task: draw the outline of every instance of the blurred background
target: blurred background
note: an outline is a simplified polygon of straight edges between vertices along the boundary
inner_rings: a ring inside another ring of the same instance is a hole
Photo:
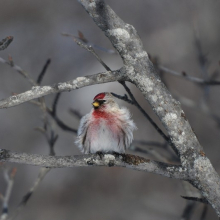
[[[86,167],[88,168],[53,169],[45,177],[28,202],[25,208],[16,219],[23,219],[42,220],[49,219],[58,220],[62,219],[119,220],[129,219],[142,220],[180,220],[187,203],[180,195],[186,195],[182,182],[147,173],[120,168]],[[47,59],[51,58],[51,63],[43,80],[42,85],[52,84],[73,79],[77,77],[105,71],[93,55],[76,45],[72,39],[61,35],[62,32],[77,35],[79,29],[89,41],[107,49],[114,49],[108,40],[77,1],[64,0],[30,1],[1,0],[0,15],[0,40],[10,35],[15,38],[7,49],[0,52],[0,57],[8,61],[9,54],[15,63],[28,73],[30,77],[36,80]],[[148,53],[161,65],[181,73],[183,71],[188,74],[205,79],[209,77],[218,80],[220,53],[220,2],[215,0],[187,0],[183,1],[169,0],[134,0],[108,1],[107,2],[124,21],[134,26],[138,32]],[[216,169],[220,173],[219,147],[220,135],[219,125],[220,91],[219,86],[201,87],[183,78],[159,71],[163,80],[171,92],[181,103],[186,115],[207,155]],[[26,103],[15,107],[0,110],[1,123],[0,128],[0,148],[21,152],[44,154],[49,154],[49,146],[43,134],[35,129],[43,126],[43,113],[39,107],[31,103]],[[80,120],[68,111],[75,108],[82,116],[90,111],[93,97],[98,93],[105,91],[113,92],[122,95],[126,94],[123,87],[117,82],[100,85],[96,85],[62,94],[57,107],[57,113],[60,119],[73,128],[77,128]],[[26,165],[9,164],[8,167],[17,167],[14,183],[9,205],[9,214],[13,213],[25,194],[34,183],[38,175],[40,168]],[[6,98],[14,93],[19,93],[29,90],[32,86],[24,77],[8,65],[0,63],[0,99]],[[119,104],[126,106],[130,109],[138,129],[134,134],[135,140],[152,141],[163,144],[164,141],[143,115],[134,107],[118,99]],[[77,155],[81,153],[74,144],[75,135],[69,132],[65,132],[50,119],[55,132],[59,137],[55,145],[56,155]],[[137,146],[148,150],[149,154],[139,154],[147,158],[158,159],[153,152],[158,152],[164,160],[171,160],[172,152],[155,146],[147,146],[134,142],[133,147]],[[104,51],[95,50],[111,69],[118,69],[123,65],[118,53],[111,54]],[[161,127],[159,122],[146,101],[134,86],[128,84],[140,104]],[[194,219],[200,219],[203,209],[203,204],[196,204],[193,215]],[[4,179],[3,170],[0,170],[0,193],[4,194],[7,186]],[[215,212],[209,207],[207,211],[206,219],[217,219]],[[51,95],[45,98],[48,106],[52,104],[55,95]]]

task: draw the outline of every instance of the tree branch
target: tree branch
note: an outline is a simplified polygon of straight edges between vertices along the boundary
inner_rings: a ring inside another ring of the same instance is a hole
[[[127,76],[132,83],[134,83],[141,92],[152,107],[154,111],[161,121],[168,133],[172,142],[176,147],[178,151],[182,165],[187,171],[190,177],[192,184],[200,190],[202,194],[209,202],[216,211],[216,212],[220,218],[220,180],[219,176],[208,159],[205,155],[202,148],[197,139],[179,103],[174,99],[161,80],[158,75],[144,48],[135,28],[131,25],[127,24],[117,16],[113,10],[102,0],[79,0],[79,1],[92,18],[97,25],[105,34],[109,39],[120,55],[123,61]]]
[[[43,68],[39,75],[37,80],[37,84],[40,85],[42,81],[48,67],[51,62],[51,59],[48,59],[43,67]]]
[[[179,179],[184,180],[188,180],[188,175],[183,169],[180,165],[173,165],[155,161],[143,158],[135,155],[123,154],[104,154],[102,157],[97,154],[91,154],[71,156],[49,156],[33,154],[21,153],[14,152],[4,149],[0,149],[0,162],[8,162],[24,164],[32,165],[50,168],[78,167],[96,166],[100,166],[113,167],[111,166],[119,167],[123,167],[140,171],[143,171],[161,175],[171,178]]]
[[[17,169],[15,168],[14,168],[10,171],[6,168],[4,170],[4,176],[7,183],[7,187],[6,192],[4,196],[2,195],[1,194],[3,203],[2,211],[2,215],[0,215],[0,220],[6,220],[8,216],[8,208],[9,200],[11,196],[12,188],[13,190],[14,181],[14,177],[16,173]]]
[[[13,40],[13,37],[11,36],[9,36],[5,38],[0,41],[0,50],[2,50],[6,49]]]
[[[9,98],[1,100],[0,103],[0,108],[6,108],[15,106],[31,100],[55,93],[69,91],[81,88],[87,86],[104,83],[117,81],[120,80],[125,80],[126,78],[124,74],[123,67],[122,69],[113,71],[109,71],[92,75],[81,77],[77,77],[76,79],[61,83],[55,84],[51,86],[35,86],[30,90],[20,94],[11,96]]]
[[[159,65],[158,67],[160,70],[166,72],[164,73],[168,73],[176,76],[183,77],[183,78],[192,82],[195,83],[202,85],[220,85],[220,81],[219,81],[208,79],[205,80],[205,79],[200,78],[189,75],[184,72],[181,72],[181,73],[170,69],[166,67]]]

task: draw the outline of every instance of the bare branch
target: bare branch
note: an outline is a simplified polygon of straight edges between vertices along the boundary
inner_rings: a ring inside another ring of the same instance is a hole
[[[77,40],[77,39],[83,42],[85,46],[91,47],[92,49],[92,47],[101,51],[103,51],[110,54],[114,54],[117,52],[114,50],[105,48],[100,46],[88,41],[84,36],[82,32],[78,31],[78,37],[67,33],[62,33],[63,36],[72,37]]]
[[[176,76],[183,77],[183,78],[188,80],[194,83],[196,83],[202,85],[212,85],[212,86],[216,85],[220,85],[220,81],[212,80],[205,80],[197,77],[191,76],[185,73],[186,72],[181,72],[181,73],[170,69],[161,65],[159,65],[158,68],[166,73],[168,73]]]
[[[119,80],[123,80],[127,79],[125,78],[123,69],[119,69],[121,70],[109,71],[105,72],[87,76],[81,77],[76,78],[76,79],[61,83],[55,84],[51,86],[35,86],[30,90],[20,94],[11,96],[9,98],[1,100],[0,103],[0,108],[6,108],[15,106],[31,100],[55,93],[69,91],[81,88],[87,86],[104,83],[117,81]]]
[[[208,201],[204,198],[192,197],[180,196],[183,198],[187,200],[195,201],[203,203],[208,204]]]
[[[200,190],[202,195],[206,198],[215,210],[220,218],[220,189],[219,184],[220,180],[219,176],[208,159],[205,155],[202,148],[197,139],[179,103],[172,96],[159,77],[152,63],[149,59],[147,52],[143,49],[143,44],[139,37],[135,28],[131,25],[127,24],[120,18],[116,14],[103,0],[79,0],[79,1],[92,18],[97,25],[105,34],[109,39],[120,55],[123,61],[127,76],[132,83],[134,83],[148,101],[166,129],[170,138],[177,149],[181,160],[182,165],[187,171],[190,176],[192,184]]]
[[[190,217],[191,219],[193,213],[195,209],[195,207],[196,205],[194,201],[189,201],[186,205],[182,214],[181,219],[182,220],[190,220]]]
[[[11,36],[9,36],[5,38],[0,41],[0,50],[2,50],[6,49],[13,40],[13,37]]]
[[[204,204],[203,209],[200,220],[205,220],[206,218],[207,213],[208,209],[208,205],[206,204]]]
[[[11,67],[25,78],[28,80],[31,85],[37,86],[37,83],[31,78],[30,78],[29,74],[20,67],[18,65],[14,64],[13,60],[11,56],[8,57],[9,61],[7,61],[0,57],[0,62],[8,65]]]
[[[13,168],[11,172],[10,170],[10,174],[8,169],[6,169],[4,171],[4,176],[7,183],[7,187],[6,191],[5,196],[2,196],[3,201],[3,205],[2,214],[0,217],[0,220],[4,220],[7,219],[8,215],[8,205],[11,194],[13,188],[14,182],[14,177],[16,173],[17,169],[15,168]]]
[[[124,167],[135,170],[148,172],[161,175],[168,177],[173,178],[184,180],[188,180],[188,174],[184,171],[180,165],[173,165],[160,162],[154,161],[140,157],[135,155],[123,154],[104,154],[102,158],[96,154],[92,154],[72,156],[48,156],[32,154],[12,152],[12,151],[1,149],[0,152],[0,162],[8,162],[26,164],[44,167],[51,168],[77,167],[97,166],[101,166],[112,167],[112,166],[119,167]]]
[[[82,43],[78,40],[77,39],[75,36],[67,34],[62,34],[65,36],[71,36],[73,39],[77,44],[78,45],[83,48],[87,50],[89,52],[93,54],[96,58],[103,66],[107,71],[111,71],[111,70],[102,60],[97,54],[93,48],[92,45],[83,44],[86,43],[87,43],[89,42],[85,39],[80,38],[85,43]],[[80,33],[82,34],[81,31]]]
[[[165,135],[165,134],[157,125],[151,118],[147,113],[139,104],[136,100],[134,96],[128,87],[125,82],[119,82],[122,84],[126,91],[129,95],[131,99],[134,103],[134,104],[144,116],[148,119],[151,124],[164,139],[166,141],[169,143],[176,154],[177,155],[178,155],[178,151],[175,146],[171,141],[169,137]]]
[[[57,124],[62,130],[67,131],[73,133],[77,133],[77,129],[75,129],[71,127],[70,127],[63,122],[63,121],[58,118],[58,116],[53,114],[53,112],[48,109],[47,110],[49,114],[50,114]]]
[[[70,110],[69,108],[69,113],[74,116],[78,119],[80,119],[84,116],[77,110],[72,108]]]
[[[139,110],[149,121],[152,125],[158,132],[172,147],[175,153],[178,154],[178,152],[176,148],[172,143],[169,137],[166,136],[163,132],[151,118],[146,112],[139,104],[130,90],[124,81],[119,81],[119,82],[124,88],[129,95],[131,99],[130,101],[127,96],[128,95],[120,96],[114,93],[110,93],[117,98],[121,99],[129,103],[130,104],[135,105]],[[65,36],[69,36],[73,37],[73,40],[81,47],[85,49],[89,52],[93,54],[100,63],[107,71],[111,71],[111,70],[106,64],[99,56],[94,50],[92,47],[85,44],[83,44],[86,43],[88,43],[88,40],[84,38],[83,34],[80,31],[79,34],[80,38],[84,43],[83,42],[82,44],[74,35],[62,34]]]
[[[12,217],[7,218],[7,220],[11,220],[15,219],[18,215],[23,209],[35,191],[46,175],[51,169],[52,168],[43,168],[45,167],[41,168],[37,178],[34,183],[32,187],[29,190],[23,197],[22,200],[15,211],[11,216]]]
[[[46,109],[47,111],[55,121],[57,124],[62,130],[74,133],[77,133],[77,129],[72,128],[67,125],[61,120],[59,118],[57,115],[57,106],[59,99],[61,95],[61,93],[58,93],[55,97],[52,107],[52,110],[48,108]]]
[[[130,100],[126,94],[123,96],[116,94],[111,92],[111,94],[117,98],[122,100],[130,104],[135,105],[135,103],[131,100]]]
[[[39,75],[37,80],[37,84],[40,85],[44,76],[49,65],[51,63],[51,59],[48,59],[45,64],[42,70]]]

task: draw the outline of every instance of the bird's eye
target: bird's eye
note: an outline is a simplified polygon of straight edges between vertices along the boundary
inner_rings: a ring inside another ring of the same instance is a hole
[[[107,101],[105,100],[98,100],[98,101],[100,104],[101,105]]]

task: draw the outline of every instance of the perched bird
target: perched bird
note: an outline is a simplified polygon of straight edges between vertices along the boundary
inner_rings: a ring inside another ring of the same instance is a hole
[[[125,151],[130,145],[133,139],[133,130],[136,129],[136,126],[131,118],[129,111],[124,107],[120,108],[118,104],[116,103],[112,94],[107,92],[99,94],[95,96],[92,104],[93,108],[90,112],[81,119],[78,131],[77,141],[75,142],[81,151],[86,154],[100,152],[105,153],[112,152],[121,153],[125,153]]]

